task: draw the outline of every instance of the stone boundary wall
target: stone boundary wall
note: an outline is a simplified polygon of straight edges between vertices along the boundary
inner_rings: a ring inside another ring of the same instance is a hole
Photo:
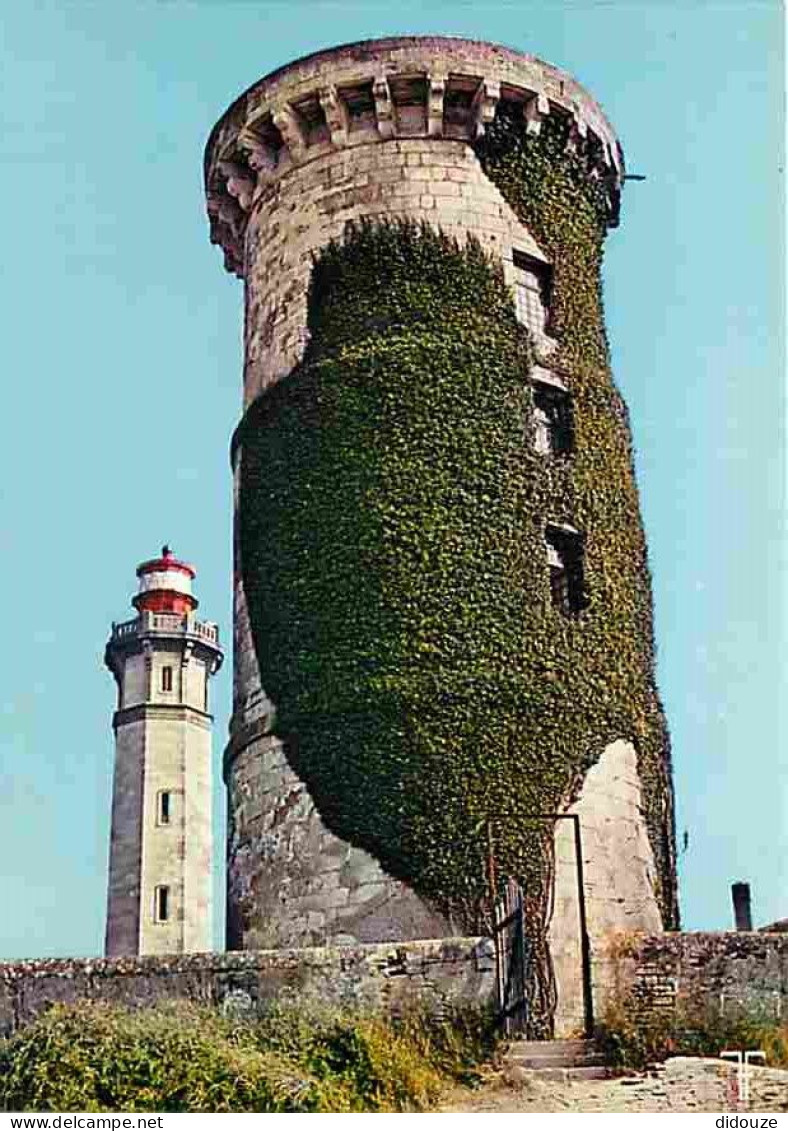
[[[164,1000],[182,999],[251,1014],[277,996],[382,1010],[394,1015],[416,999],[440,1016],[450,1005],[491,1006],[495,996],[494,946],[488,938],[455,938],[404,943],[201,954],[160,957],[103,959],[48,959],[0,963],[0,1037],[9,1036],[53,1004],[86,999],[142,1007]],[[609,935],[605,951],[594,955],[594,1010],[597,1023],[602,1020],[606,1001],[634,993],[640,1013],[672,1011],[681,1000],[729,1013],[744,1008],[774,1019],[788,1019],[788,934],[751,932],[637,934],[621,932]]]
[[[639,1013],[672,1011],[680,1003],[690,1004],[693,1008],[717,1010],[725,1014],[743,1010],[755,1012],[769,1019],[788,1021],[788,934],[754,932],[683,933],[648,935],[621,934],[609,936],[605,954],[595,962],[594,981],[597,988],[595,1006],[597,1021],[601,1018],[606,1000],[629,993],[635,997]]]
[[[495,984],[494,950],[489,940],[477,938],[455,938],[402,944],[271,951],[236,952],[106,959],[48,959],[0,963],[0,1037],[7,1037],[55,1003],[92,1000],[143,1008],[164,1000],[182,999],[250,1015],[277,996],[382,1010],[394,1015],[415,998],[439,1015],[454,1003],[485,1007],[493,1001]]]

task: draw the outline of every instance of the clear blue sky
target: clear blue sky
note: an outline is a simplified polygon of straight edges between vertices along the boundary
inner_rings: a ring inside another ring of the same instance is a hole
[[[228,442],[240,412],[242,285],[223,273],[220,252],[209,245],[201,185],[202,148],[212,124],[233,98],[265,72],[311,50],[369,36],[433,32],[482,37],[534,53],[574,73],[602,103],[622,138],[630,169],[649,178],[626,188],[621,226],[609,239],[605,273],[607,315],[617,379],[630,407],[655,589],[659,679],[673,737],[680,830],[689,829],[689,849],[681,862],[684,925],[719,930],[731,924],[729,882],[750,879],[757,923],[788,915],[788,768],[786,752],[784,485],[783,38],[778,0],[602,0],[441,3],[429,0],[258,3],[215,0],[114,4],[32,1],[5,5],[0,60],[3,390],[0,405],[0,547],[3,565],[0,730],[0,957],[101,953],[111,786],[113,683],[101,660],[111,620],[129,616],[135,566],[167,540],[197,567],[202,610],[231,639],[231,508]],[[229,662],[215,682],[216,870],[221,892],[224,808],[219,768],[231,701]]]

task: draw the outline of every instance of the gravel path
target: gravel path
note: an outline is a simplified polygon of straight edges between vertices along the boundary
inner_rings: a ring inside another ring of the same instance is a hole
[[[788,1112],[788,1070],[752,1067],[750,1079],[751,1097],[749,1105],[736,1107],[733,1086],[736,1071],[717,1059],[677,1057],[669,1060],[652,1072],[609,1079],[561,1082],[545,1079],[532,1070],[511,1068],[493,1076],[478,1089],[457,1088],[448,1095],[440,1111],[447,1112],[633,1112],[705,1112],[746,1111],[774,1113]]]

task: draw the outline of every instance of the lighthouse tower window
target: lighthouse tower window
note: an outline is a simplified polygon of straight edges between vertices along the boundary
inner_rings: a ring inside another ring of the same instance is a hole
[[[155,893],[155,904],[154,913],[155,921],[159,923],[167,922],[170,917],[170,889],[167,885],[156,886]]]
[[[172,808],[172,793],[168,790],[158,792],[157,816],[159,825],[169,825],[171,822]]]
[[[578,614],[588,603],[585,589],[583,561],[584,554],[582,537],[578,532],[565,527],[547,526],[545,537],[550,578],[551,599],[554,606],[567,617]]]

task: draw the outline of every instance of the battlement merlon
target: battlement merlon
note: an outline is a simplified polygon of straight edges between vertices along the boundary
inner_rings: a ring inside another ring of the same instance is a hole
[[[248,218],[263,190],[292,170],[330,151],[402,138],[421,138],[475,141],[493,119],[498,102],[511,102],[521,110],[531,132],[537,133],[548,114],[571,117],[568,145],[579,147],[586,139],[597,143],[586,148],[589,175],[607,187],[609,226],[618,224],[620,193],[625,171],[623,150],[601,107],[571,75],[533,56],[491,43],[443,36],[418,36],[368,40],[314,53],[264,76],[236,100],[215,126],[206,145],[204,172],[211,241],[222,246],[227,270],[243,278],[245,230]]]

